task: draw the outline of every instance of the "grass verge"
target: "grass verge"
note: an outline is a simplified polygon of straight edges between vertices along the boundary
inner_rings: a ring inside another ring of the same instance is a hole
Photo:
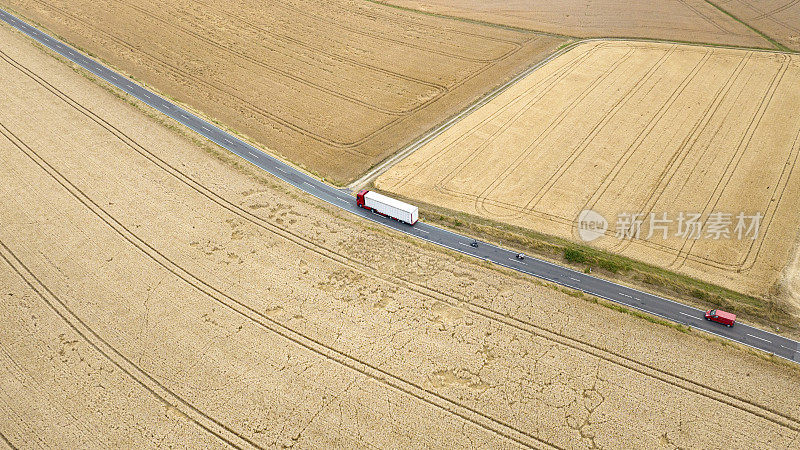
[[[766,34],[757,29],[741,19],[715,3],[708,0],[704,0],[709,4],[724,14],[730,17],[745,26],[752,31],[756,33],[769,42],[777,49],[782,51],[789,52],[795,52]]]
[[[519,227],[464,213],[402,197],[392,193],[387,194],[415,204],[420,208],[420,217],[427,222],[484,241],[491,242],[577,270],[647,291],[703,309],[719,308],[736,313],[743,319],[760,327],[791,336],[800,335],[800,330],[786,305],[772,298],[752,296],[629,258],[601,250],[582,244]]]

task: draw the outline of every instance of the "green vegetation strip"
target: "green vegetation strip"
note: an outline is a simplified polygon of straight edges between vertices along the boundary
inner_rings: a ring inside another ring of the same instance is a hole
[[[711,1],[706,0],[704,1],[720,11],[748,28],[759,35],[766,40],[779,50],[789,52],[795,52],[777,41],[771,37],[757,29],[733,14]]]
[[[774,39],[711,2],[706,0],[710,4],[768,41],[774,47],[744,46],[712,43],[699,41],[675,40],[630,36],[605,36],[581,37],[547,32],[530,28],[526,28],[474,19],[426,11],[393,4],[380,0],[363,0],[367,2],[408,12],[469,23],[517,31],[576,40],[580,41],[590,39],[617,39],[652,42],[672,43],[692,45],[700,45],[713,47],[752,50],[779,50],[791,53],[800,53],[781,44]],[[566,42],[558,50],[570,44]]]
[[[609,279],[704,309],[718,308],[734,312],[745,320],[763,327],[786,333],[800,332],[800,329],[785,305],[772,299],[755,297],[626,257],[601,250],[582,244],[519,227],[413,200],[391,193],[386,194],[413,203],[420,208],[420,218],[425,221],[480,240],[491,242],[604,278]]]

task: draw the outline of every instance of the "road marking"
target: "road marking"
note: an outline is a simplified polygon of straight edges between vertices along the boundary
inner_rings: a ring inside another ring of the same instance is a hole
[[[471,245],[463,242],[459,242],[459,244],[464,246],[471,247]]]
[[[415,228],[415,230],[422,233],[429,234],[429,231],[423,230],[419,228]]]
[[[623,292],[619,292],[619,295],[621,295],[628,298],[633,298],[630,295],[622,293]]]
[[[231,144],[233,144],[233,142],[229,139],[227,137],[223,137],[223,139],[226,143]]]
[[[205,125],[201,125],[201,128],[206,131],[210,132],[211,130],[207,127]]]
[[[312,184],[306,181],[303,181],[303,184],[305,184],[311,187],[311,188],[315,188],[317,187]]]
[[[515,258],[508,258],[509,260],[523,265],[527,265],[527,264]]]
[[[285,174],[289,174],[279,166],[276,166],[276,169],[281,172]]]
[[[678,312],[683,315],[691,318],[696,320],[700,320],[699,318],[693,315],[688,314],[683,312]]]
[[[798,350],[783,346],[784,345],[780,345],[780,347],[781,347],[788,350],[793,351],[797,353],[800,353],[800,350]]]
[[[579,282],[582,281],[578,279],[573,277],[569,277],[570,279],[575,281]]]
[[[755,336],[751,334],[748,334],[746,335],[763,341],[764,341],[768,343],[772,343],[772,342],[766,339],[756,336]]]
[[[249,154],[255,158],[259,158],[259,155],[256,154],[250,151],[248,151],[248,155]]]

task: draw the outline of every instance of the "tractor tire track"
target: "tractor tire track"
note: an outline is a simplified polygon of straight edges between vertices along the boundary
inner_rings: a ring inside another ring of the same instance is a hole
[[[790,65],[790,58],[786,55],[782,55],[784,62],[773,77],[769,86],[736,148],[731,158],[727,163],[724,171],[717,183],[701,213],[701,217],[705,217],[709,211],[713,211],[737,168],[739,163],[769,106],[776,91]],[[685,264],[697,240],[686,240],[682,245],[673,262],[667,267],[679,269]],[[700,226],[702,234],[704,226]]]
[[[38,278],[14,253],[4,242],[0,240],[0,259],[6,262],[29,287],[77,334],[99,353],[107,359],[130,378],[141,386],[166,406],[175,408],[182,412],[189,420],[224,443],[235,448],[243,448],[249,447],[261,448],[256,443],[229,428],[217,420],[209,416],[162,384],[121,353],[116,350],[72,311],[62,299],[57,296],[45,285]]]
[[[401,178],[394,186],[398,187],[404,185],[416,174],[428,167],[444,155],[452,147],[461,143],[477,130],[493,119],[501,114],[521,100],[522,96],[519,96],[500,108],[459,137],[451,143],[436,152],[437,153],[427,160],[417,169]],[[586,52],[562,66],[554,73],[524,91],[524,95],[544,85],[549,81],[551,82],[541,89],[548,92],[554,85],[558,81],[559,75],[565,72],[570,73],[578,63],[578,61],[586,58],[590,52]],[[530,104],[530,102],[526,102],[526,106]]]
[[[596,89],[615,73],[618,68],[629,60],[635,52],[634,48],[630,48],[627,53],[612,63],[600,76],[595,79],[577,96],[567,105],[558,114],[546,127],[503,171],[499,176],[495,179],[479,194],[475,197],[475,205],[476,211],[481,211],[491,217],[492,215],[486,207],[484,201],[492,195],[502,184],[523,162],[527,158],[538,148],[539,144],[565,120],[568,115]]]
[[[542,440],[530,433],[460,402],[450,399],[418,384],[395,375],[369,362],[325,344],[319,340],[303,334],[254,309],[243,302],[230,296],[191,273],[139,237],[90,198],[36,152],[0,123],[0,133],[8,138],[17,148],[64,188],[71,195],[112,230],[144,255],[205,296],[248,320],[254,324],[320,356],[396,390],[507,439],[526,447],[539,448],[543,445],[550,448],[560,448]],[[228,428],[224,428],[242,439],[247,439]],[[257,447],[251,440],[246,442]]]

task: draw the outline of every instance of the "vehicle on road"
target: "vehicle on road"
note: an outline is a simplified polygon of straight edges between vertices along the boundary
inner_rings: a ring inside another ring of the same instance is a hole
[[[525,255],[522,253],[517,253],[516,256],[516,258],[520,260],[524,260],[525,259]]]
[[[735,314],[716,309],[712,309],[705,312],[705,319],[710,321],[714,321],[725,325],[731,327],[734,325],[736,318]]]
[[[478,247],[478,244],[477,240],[473,240],[470,244],[471,247],[476,248]]]
[[[406,203],[369,190],[360,190],[356,197],[356,202],[358,206],[410,225],[414,225],[418,219],[418,207]]]

